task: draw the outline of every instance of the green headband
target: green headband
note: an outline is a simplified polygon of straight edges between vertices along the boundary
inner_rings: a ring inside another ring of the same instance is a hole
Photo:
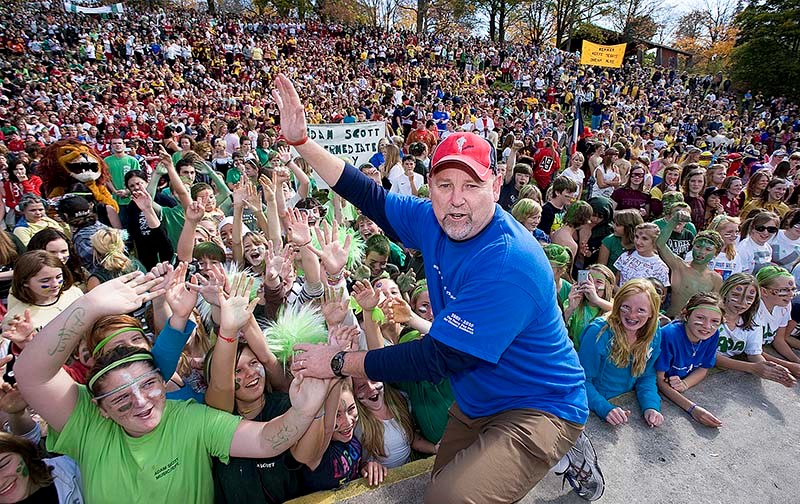
[[[760,287],[767,283],[776,278],[785,277],[794,278],[792,274],[787,270],[781,267],[777,266],[766,266],[761,268],[756,275],[757,281]]]
[[[129,328],[123,328],[113,332],[100,341],[95,347],[92,352],[92,357],[96,356],[101,349],[112,339],[116,336],[123,333],[132,331],[139,332],[143,335],[145,335],[145,331],[143,329],[136,327],[131,327]]]
[[[148,353],[136,353],[113,362],[104,367],[91,378],[88,383],[88,388],[91,392],[94,386],[97,381],[110,371],[122,365],[134,362],[148,360],[153,362],[153,356]]]
[[[707,309],[718,313],[722,316],[722,312],[718,306],[709,304],[702,304],[688,309],[689,312],[699,309]]]
[[[413,291],[411,295],[411,299],[423,292],[428,291],[427,281],[426,283],[425,280],[421,280]]]

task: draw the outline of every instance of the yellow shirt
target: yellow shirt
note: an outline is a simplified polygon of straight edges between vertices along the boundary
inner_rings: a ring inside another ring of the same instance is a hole
[[[33,327],[39,330],[55,318],[75,301],[84,294],[78,287],[73,285],[65,291],[63,291],[56,302],[48,305],[38,305],[25,303],[16,298],[13,294],[9,294],[8,301],[8,313],[4,319],[11,321],[15,314],[23,316],[26,309],[29,310]]]

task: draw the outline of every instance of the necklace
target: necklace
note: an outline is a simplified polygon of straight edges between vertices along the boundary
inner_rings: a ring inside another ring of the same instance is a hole
[[[254,407],[247,409],[241,408],[243,409],[239,409],[239,413],[244,417],[249,414],[258,410],[263,409],[265,400],[264,396],[261,396],[261,397]]]
[[[690,342],[692,346],[692,357],[694,358],[696,355],[699,349],[699,347],[702,342],[703,341],[699,341],[696,343],[691,343],[691,340]]]

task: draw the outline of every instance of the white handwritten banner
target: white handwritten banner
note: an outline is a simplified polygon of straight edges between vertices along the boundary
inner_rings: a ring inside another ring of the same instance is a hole
[[[372,156],[378,151],[378,141],[386,136],[386,125],[382,122],[361,122],[358,123],[316,124],[308,126],[308,134],[310,139],[315,141],[321,145],[328,151],[338,157],[349,158],[357,168],[362,164],[367,163]],[[314,173],[319,188],[325,188],[329,187]]]

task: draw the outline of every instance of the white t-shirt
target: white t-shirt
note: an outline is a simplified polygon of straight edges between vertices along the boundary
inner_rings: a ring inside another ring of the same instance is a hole
[[[792,240],[787,237],[785,230],[779,230],[777,234],[768,242],[772,249],[772,262],[784,267],[790,267],[800,259],[800,240]]]
[[[384,448],[384,452],[388,455],[385,457],[373,458],[364,452],[365,460],[376,460],[389,469],[398,467],[406,463],[410,460],[411,450],[411,440],[408,439],[404,430],[397,420],[393,418],[389,420],[383,420]],[[363,430],[360,423],[356,426],[355,435],[363,443]]]
[[[659,256],[643,257],[635,250],[630,254],[624,253],[615,261],[614,266],[620,273],[620,287],[629,280],[637,278],[647,278],[651,277],[656,278],[666,286],[670,286],[670,280],[669,269]]]
[[[762,338],[761,329],[758,325],[754,324],[751,330],[747,330],[738,326],[732,329],[728,327],[724,322],[719,329],[719,341],[718,352],[729,357],[734,357],[743,353],[747,355],[760,355],[762,352]]]
[[[728,259],[727,255],[723,252],[720,252],[716,257],[709,262],[708,267],[722,276],[723,281],[727,279],[731,274],[742,272],[743,268],[741,261],[741,256],[737,254],[734,259]],[[692,261],[692,252],[691,250],[685,255],[685,259],[688,263]]]
[[[762,300],[755,318],[756,325],[761,327],[762,331],[762,341],[763,345],[772,344],[779,329],[787,326],[791,318],[791,310],[789,306],[784,307],[780,306],[773,307],[772,312],[769,311]]]
[[[742,272],[751,273],[763,266],[770,263],[772,256],[772,249],[768,241],[763,245],[759,245],[750,238],[748,236],[736,244],[737,255],[740,259],[742,267]]]
[[[578,187],[576,193],[576,197],[579,197],[582,188],[585,175],[582,170],[575,170],[573,171],[571,167],[568,167],[559,174],[565,176],[575,181]]]
[[[394,177],[389,177],[391,184],[390,192],[405,195],[412,195],[412,188],[409,180],[405,173],[402,173]],[[414,172],[414,183],[417,189],[424,184],[424,177],[418,173]]]

